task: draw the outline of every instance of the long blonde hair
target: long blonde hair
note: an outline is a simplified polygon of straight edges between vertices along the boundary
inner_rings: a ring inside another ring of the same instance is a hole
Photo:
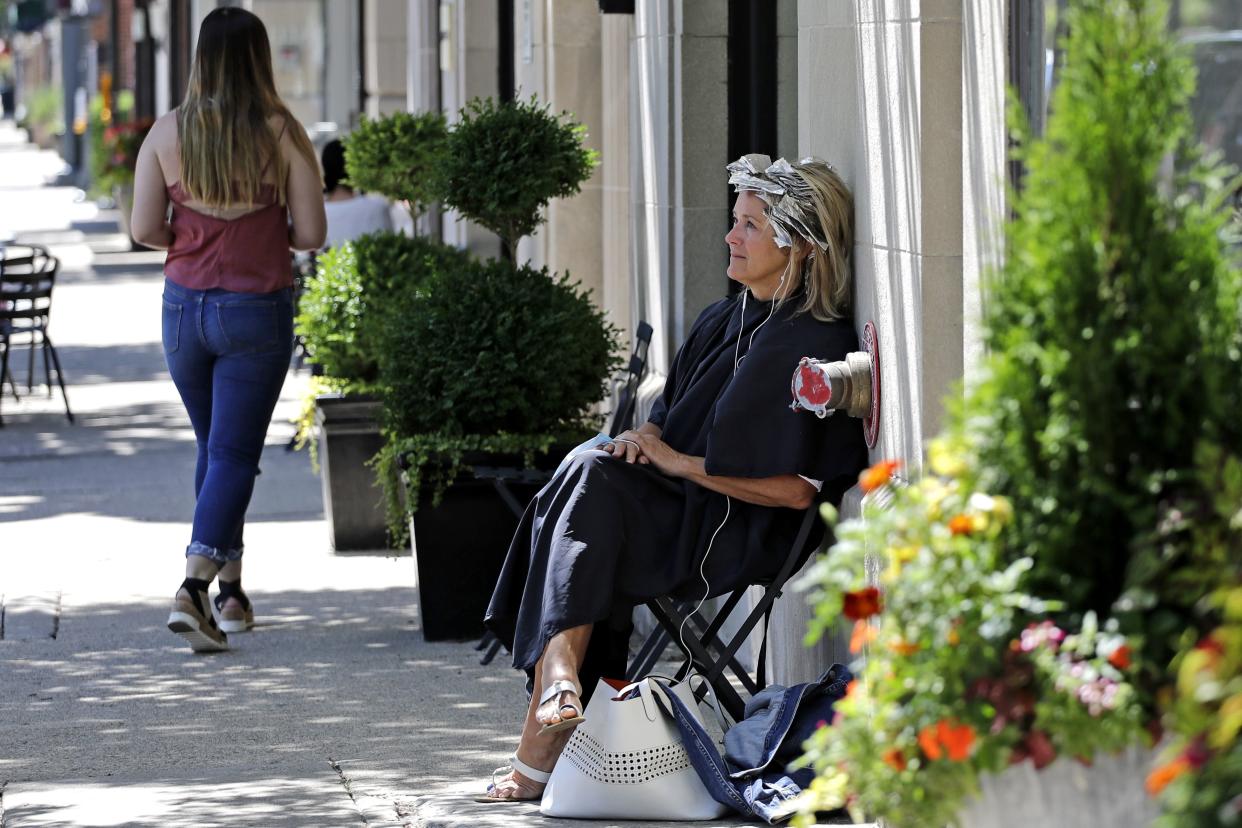
[[[275,171],[277,196],[281,204],[286,204],[287,169],[280,156],[279,139],[267,121],[274,115],[281,116],[297,150],[318,170],[318,163],[310,140],[276,93],[268,37],[262,21],[254,14],[238,7],[219,7],[207,15],[202,23],[186,96],[177,113],[180,147],[180,186],[190,198],[215,208],[257,204],[266,168],[271,165]]]
[[[795,237],[791,250],[787,273],[800,275],[805,285],[805,298],[797,312],[810,312],[814,318],[825,321],[847,318],[851,313],[852,296],[853,196],[843,180],[828,164],[818,159],[808,158],[791,165],[809,186],[816,215],[806,217],[817,220],[822,237],[828,244],[828,250],[823,250],[812,240]],[[799,279],[790,279],[791,286],[797,286]]]

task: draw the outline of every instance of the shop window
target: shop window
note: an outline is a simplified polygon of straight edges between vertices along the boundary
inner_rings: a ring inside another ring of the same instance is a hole
[[[1242,168],[1242,3],[1216,0],[1171,0],[1168,27],[1190,49],[1198,75],[1196,91],[1191,103],[1192,115],[1199,140],[1207,147],[1220,151],[1228,162]],[[1066,32],[1068,0],[1011,0],[1009,25],[1009,83],[1016,91],[1035,132],[1041,132],[1063,56],[1057,44]],[[1021,171],[1010,169],[1016,185]]]

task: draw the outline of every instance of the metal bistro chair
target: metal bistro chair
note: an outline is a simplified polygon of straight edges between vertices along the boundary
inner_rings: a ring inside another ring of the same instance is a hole
[[[745,704],[727,673],[752,697],[766,687],[766,656],[768,623],[774,602],[780,597],[787,582],[806,562],[816,550],[825,548],[832,541],[829,534],[819,537],[818,530],[824,526],[820,516],[821,495],[804,513],[795,540],[785,552],[785,557],[777,573],[769,579],[738,588],[731,593],[709,622],[703,611],[694,611],[695,602],[662,597],[646,603],[658,622],[627,668],[627,680],[636,681],[650,673],[670,643],[676,644],[687,660],[677,674],[680,679],[692,666],[708,680],[722,706],[735,722],[743,719]],[[765,592],[726,644],[720,636],[721,629],[733,610],[747,594],[750,586],[761,586]],[[737,661],[736,653],[761,620],[763,624],[763,635],[754,677]]]
[[[35,245],[13,245],[0,250],[0,396],[7,382],[16,399],[19,393],[10,364],[10,356],[18,338],[25,337],[29,349],[27,391],[33,390],[35,350],[42,349],[45,379],[49,397],[53,393],[51,371],[53,366],[64,401],[66,415],[71,424],[74,418],[69,406],[62,367],[56,350],[47,332],[52,304],[52,294],[60,263],[46,248]]]

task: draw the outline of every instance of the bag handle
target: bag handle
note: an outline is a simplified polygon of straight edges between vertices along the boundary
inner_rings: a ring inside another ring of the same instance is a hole
[[[694,678],[702,679],[703,698],[708,701],[708,706],[714,713],[722,733],[727,732],[730,727],[714,689],[709,681],[700,673],[694,673],[686,677],[686,682],[692,682]],[[691,684],[692,695],[698,700],[698,693]]]
[[[699,673],[692,673],[680,682],[661,676],[647,676],[646,683],[652,688],[658,688],[657,700],[661,703],[661,707],[667,715],[672,716],[672,709],[667,697],[672,692],[671,685],[677,683],[685,683],[690,687],[692,697],[697,703],[698,699],[698,692],[694,690],[693,681],[696,677],[702,681],[703,698],[707,700],[708,706],[714,714],[722,733],[727,732],[729,725],[712,686],[705,676]]]

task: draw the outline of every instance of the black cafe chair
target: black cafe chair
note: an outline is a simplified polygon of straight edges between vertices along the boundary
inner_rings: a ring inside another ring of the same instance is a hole
[[[11,245],[0,249],[0,399],[7,383],[15,398],[19,395],[11,364],[11,355],[15,346],[24,345],[29,349],[28,362],[27,391],[32,390],[36,349],[42,352],[45,379],[49,396],[53,393],[52,368],[64,400],[66,415],[71,424],[75,421],[68,401],[63,372],[59,356],[48,334],[54,285],[60,262],[45,248],[37,245]]]

